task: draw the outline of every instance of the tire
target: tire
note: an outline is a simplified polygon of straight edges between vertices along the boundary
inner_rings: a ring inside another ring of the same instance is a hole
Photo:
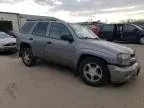
[[[101,86],[109,82],[110,76],[109,71],[107,67],[107,66],[103,60],[95,58],[96,57],[90,57],[88,58],[87,58],[81,62],[79,69],[79,70],[81,77],[86,84],[93,86]]]
[[[144,37],[143,37],[141,38],[140,39],[140,44],[144,45]]]
[[[23,48],[22,55],[22,60],[25,65],[29,67],[35,65],[36,64],[36,60],[34,56],[33,55],[31,48]]]

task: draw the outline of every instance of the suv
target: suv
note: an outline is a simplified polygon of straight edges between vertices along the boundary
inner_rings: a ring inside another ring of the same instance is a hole
[[[80,25],[76,24],[72,24],[60,21],[28,21],[21,29],[19,38],[17,38],[17,48],[19,51],[19,56],[22,57],[23,61],[26,66],[31,66],[35,64],[37,59],[43,59],[47,60],[70,67],[75,70],[76,73],[81,76],[84,81],[85,82],[90,85],[95,86],[101,85],[110,81],[114,83],[119,83],[124,82],[133,77],[135,77],[139,74],[140,68],[139,64],[136,60],[135,56],[135,52],[131,49],[117,44],[101,40],[90,30]]]
[[[140,27],[136,25],[132,24],[103,24],[102,26],[101,24],[99,37],[103,39],[111,40],[124,41],[136,43],[144,44],[144,29],[143,29]]]

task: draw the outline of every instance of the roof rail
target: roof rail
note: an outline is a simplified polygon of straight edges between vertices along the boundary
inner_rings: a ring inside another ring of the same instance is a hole
[[[27,21],[63,21],[55,18],[47,18],[49,19],[45,18],[47,19],[27,19]]]

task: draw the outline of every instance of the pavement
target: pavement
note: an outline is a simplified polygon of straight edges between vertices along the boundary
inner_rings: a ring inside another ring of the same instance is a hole
[[[29,68],[25,66],[22,62],[20,58],[18,58],[16,54],[5,54],[7,55],[1,54],[0,57],[0,108],[144,108],[144,73],[143,75],[144,67],[143,69],[144,63],[144,46],[142,45],[124,44],[136,50],[136,54],[138,59],[142,66],[141,72],[138,78],[134,80],[122,85],[117,87],[109,85],[102,87],[92,87],[84,84],[79,77],[74,77],[72,70],[63,67],[48,63],[40,62],[36,66]]]

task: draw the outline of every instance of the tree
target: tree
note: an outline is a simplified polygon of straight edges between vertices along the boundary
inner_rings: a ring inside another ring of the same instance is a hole
[[[128,19],[126,20],[121,20],[120,23],[129,24],[144,24],[144,19],[137,19],[139,20],[133,19]]]

